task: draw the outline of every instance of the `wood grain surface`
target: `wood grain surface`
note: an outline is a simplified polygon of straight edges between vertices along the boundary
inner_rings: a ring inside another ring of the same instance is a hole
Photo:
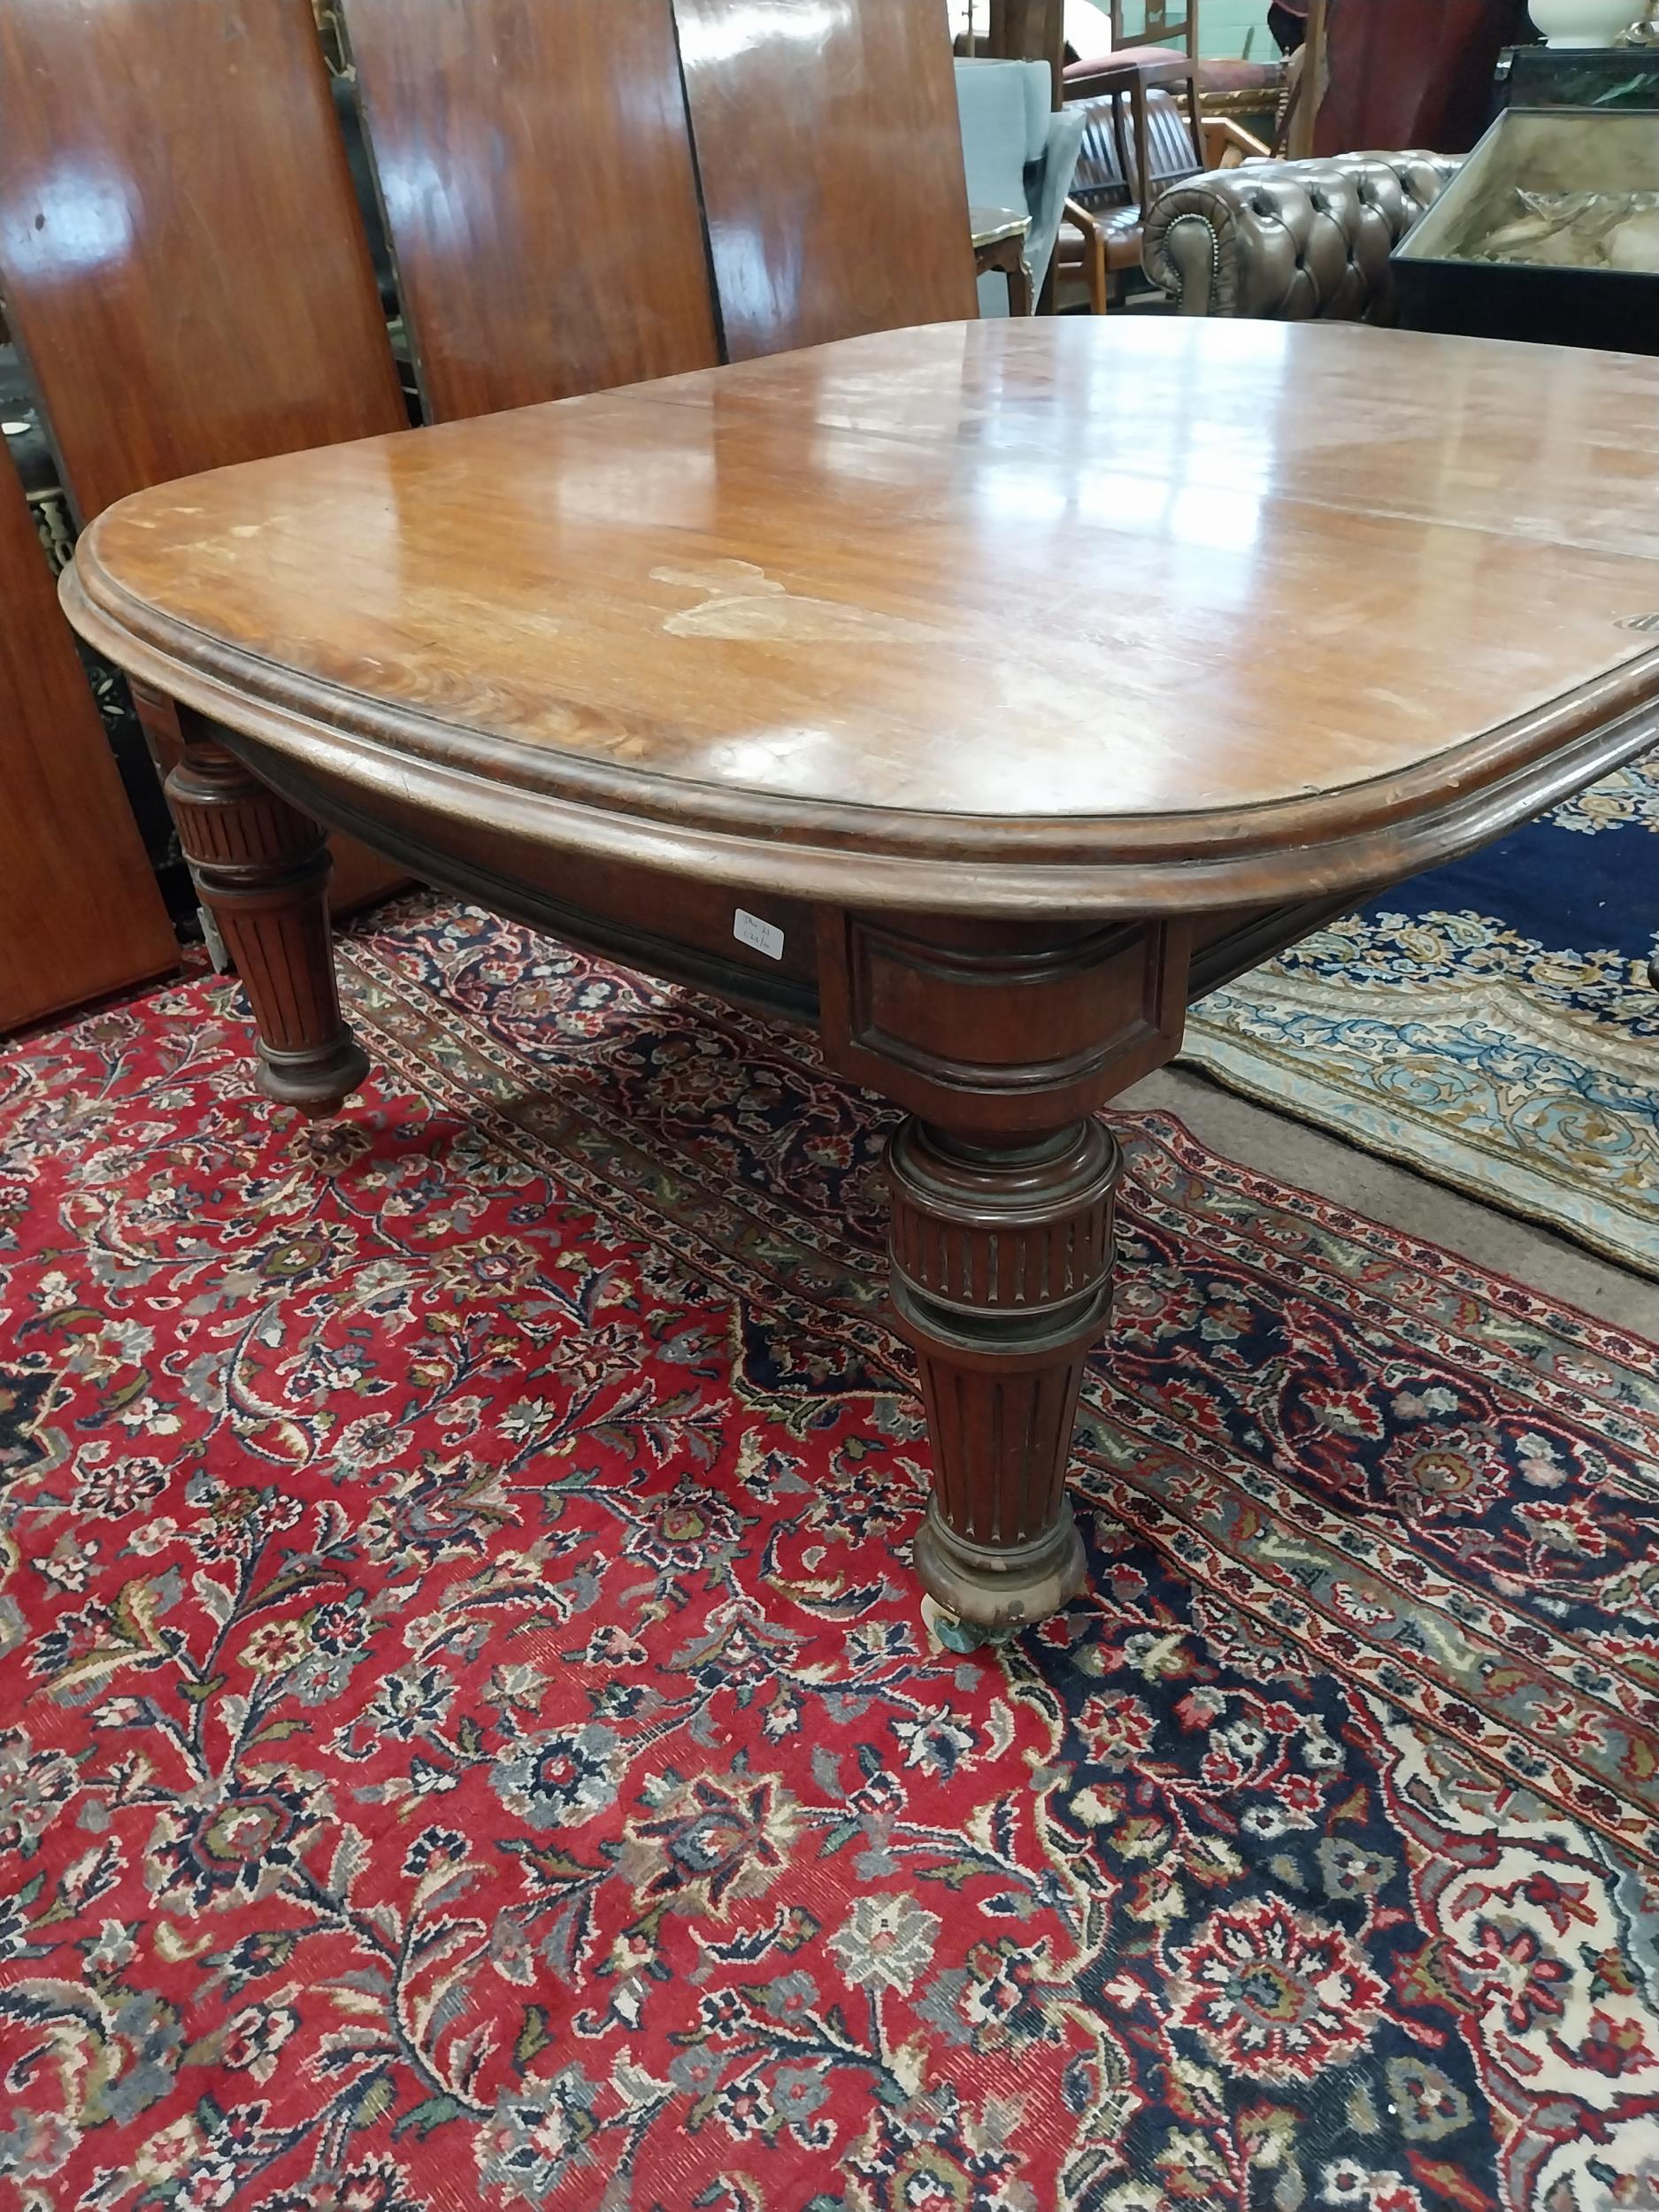
[[[1653,741],[1659,650],[1632,623],[1659,610],[1659,365],[1649,360],[1337,326],[1079,319],[931,326],[319,455],[267,462],[150,494],[104,518],[82,545],[70,614],[107,651],[329,784],[570,848],[797,895],[991,912],[1161,911],[1302,898],[1381,880],[1480,841]]]
[[[0,770],[7,799],[0,836],[0,1032],[170,971],[179,949],[73,644],[54,603],[52,580],[14,470],[0,453]]]
[[[0,290],[32,380],[42,401],[62,474],[81,520],[138,488],[235,461],[402,429],[408,419],[308,0],[5,0],[0,10]],[[335,894],[343,906],[385,895],[404,879],[372,851],[342,843]],[[180,738],[169,702],[134,698],[163,773],[178,759]]]
[[[79,514],[86,519],[134,489],[219,464],[400,428],[407,420],[308,0],[8,0],[0,12],[0,280],[12,326],[44,401]]]
[[[429,419],[443,420],[601,389],[709,365],[718,359],[709,267],[670,0],[346,0],[344,13],[416,365]]]
[[[673,0],[727,359],[734,361],[880,330],[977,314],[959,118],[946,11],[920,0]]]

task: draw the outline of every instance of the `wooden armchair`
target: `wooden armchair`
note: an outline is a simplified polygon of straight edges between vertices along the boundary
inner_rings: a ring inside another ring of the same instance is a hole
[[[1264,122],[1279,114],[1287,90],[1287,73],[1284,62],[1200,55],[1199,0],[1145,0],[1133,24],[1126,24],[1124,0],[1094,0],[1102,11],[1102,27],[1109,23],[1112,52],[1082,52],[1062,67],[1063,94],[1067,101],[1087,95],[1079,89],[1105,63],[1135,63],[1146,70],[1170,64],[1187,65],[1194,69],[1196,98],[1207,117]]]
[[[1141,266],[1146,211],[1169,187],[1205,173],[1268,155],[1269,148],[1230,119],[1205,118],[1198,106],[1194,68],[1191,61],[1174,56],[1150,63],[1126,57],[1068,80],[1068,105],[1083,105],[1088,118],[1055,257],[1056,286],[1070,277],[1081,280],[1093,312],[1106,312],[1113,279]]]

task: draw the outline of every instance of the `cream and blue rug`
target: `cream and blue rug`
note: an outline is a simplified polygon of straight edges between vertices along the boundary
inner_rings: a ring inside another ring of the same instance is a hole
[[[1226,1085],[1494,1204],[1540,1221],[1630,1267],[1659,1276],[1659,997],[1647,974],[1659,930],[1659,753],[1655,753],[1475,857],[1414,879],[1202,1002],[1189,1017],[1185,1057]]]

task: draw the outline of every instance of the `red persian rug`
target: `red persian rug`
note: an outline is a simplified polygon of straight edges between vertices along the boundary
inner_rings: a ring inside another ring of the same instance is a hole
[[[1652,1348],[1208,1154],[1171,1121],[1120,1118],[1130,1170],[1115,1337],[1087,1391],[1076,1480],[1094,1574],[1087,1599],[1009,1649],[964,1659],[931,1640],[902,1554],[925,1492],[918,1405],[881,1315],[880,1108],[826,1077],[803,1040],[460,911],[407,906],[344,949],[347,985],[378,1079],[338,1125],[309,1130],[251,1100],[234,989],[199,979],[33,1041],[0,1067],[0,2205],[29,2212],[1595,2212],[1659,2205],[1659,1383]]]

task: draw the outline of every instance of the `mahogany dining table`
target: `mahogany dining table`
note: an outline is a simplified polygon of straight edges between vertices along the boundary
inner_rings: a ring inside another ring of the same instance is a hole
[[[1179,1050],[1187,1002],[1385,885],[1494,839],[1659,741],[1659,362],[1631,357],[1325,325],[1083,318],[936,324],[223,470],[139,492],[93,523],[61,588],[69,618],[91,645],[178,705],[187,745],[168,789],[195,878],[248,989],[264,1094],[312,1113],[334,1111],[366,1074],[333,980],[324,824],[354,832],[426,878],[577,945],[815,1027],[830,1065],[905,1110],[890,1147],[892,1319],[917,1353],[935,1476],[915,1567],[957,1639],[1003,1635],[1064,1605],[1085,1575],[1064,1480],[1083,1364],[1109,1325],[1117,1151],[1097,1109]]]

